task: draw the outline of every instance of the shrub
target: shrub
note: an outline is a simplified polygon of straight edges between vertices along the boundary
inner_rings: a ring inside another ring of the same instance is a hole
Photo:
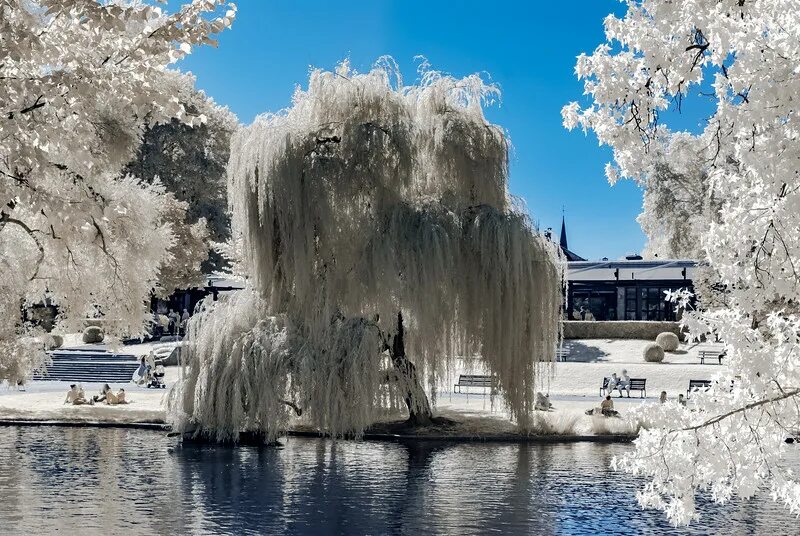
[[[562,412],[557,414],[535,414],[532,431],[537,435],[575,435],[580,414]]]
[[[82,339],[84,343],[98,343],[103,341],[104,337],[104,332],[100,327],[96,326],[90,326],[85,328],[83,332]]]
[[[655,343],[649,343],[644,347],[643,354],[644,360],[647,362],[662,362],[664,358],[665,353],[663,348],[659,344]]]
[[[594,415],[591,420],[591,430],[594,435],[602,435],[637,436],[640,428],[640,424],[626,420],[614,418],[610,418],[602,416]]]
[[[669,332],[661,332],[656,338],[656,343],[660,346],[667,352],[672,352],[678,349],[679,344],[679,340],[677,336],[673,333]]]
[[[63,344],[63,338],[61,335],[49,334],[44,337],[44,346],[46,350],[50,350],[60,348]]]

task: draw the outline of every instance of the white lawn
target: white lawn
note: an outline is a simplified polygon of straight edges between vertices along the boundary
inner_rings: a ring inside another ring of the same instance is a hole
[[[630,399],[614,397],[615,406],[624,416],[633,405],[656,402],[663,389],[673,401],[679,393],[685,394],[690,379],[711,379],[725,368],[717,364],[699,364],[696,345],[684,345],[675,353],[668,353],[663,363],[645,363],[641,356],[642,347],[649,341],[633,340],[566,340],[571,350],[565,361],[554,363],[540,379],[540,391],[549,395],[555,409],[544,416],[558,426],[566,427],[575,420],[574,433],[593,433],[604,425],[597,420],[584,415],[585,410],[598,406],[601,399],[599,390],[603,377],[626,369],[631,378],[647,378],[647,398],[641,398],[639,393],[633,392]],[[130,404],[122,406],[72,406],[63,404],[69,382],[35,381],[29,383],[23,393],[12,387],[0,389],[0,420],[40,420],[124,423],[147,422],[165,422],[166,393],[180,376],[180,367],[167,367],[167,389],[148,389],[130,384],[114,384],[113,389],[125,388]],[[462,370],[457,370],[439,385],[436,406],[437,413],[459,420],[472,422],[477,434],[509,432],[514,430],[498,396],[494,403],[481,389],[470,389],[471,393],[453,393],[452,388]],[[117,346],[116,351],[138,355],[147,353],[152,345]],[[82,384],[87,396],[98,394],[102,383]],[[67,342],[71,345],[80,345],[80,341],[70,337]],[[480,374],[480,370],[468,371]]]

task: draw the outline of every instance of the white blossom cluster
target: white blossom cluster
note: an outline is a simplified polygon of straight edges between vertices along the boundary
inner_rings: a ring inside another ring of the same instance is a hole
[[[788,447],[784,439],[800,435],[800,322],[798,307],[800,292],[800,114],[797,101],[800,90],[800,3],[796,0],[627,0],[626,16],[605,19],[606,42],[589,55],[579,56],[575,73],[583,80],[588,106],[572,103],[563,108],[564,126],[594,131],[601,143],[612,147],[615,162],[606,167],[610,182],[625,176],[645,186],[645,210],[639,220],[651,239],[651,251],[694,252],[709,266],[700,285],[713,286],[723,298],[713,301],[703,291],[698,311],[688,311],[683,320],[692,337],[718,337],[726,344],[727,363],[710,392],[693,395],[687,408],[672,404],[641,412],[647,427],[636,442],[636,451],[615,461],[615,467],[650,478],[639,496],[641,505],[663,509],[674,524],[684,524],[696,518],[695,495],[704,491],[720,503],[736,495],[746,497],[765,487],[794,513],[800,513],[800,483],[781,461]],[[711,112],[698,132],[671,131],[668,119],[687,99],[710,99]]]

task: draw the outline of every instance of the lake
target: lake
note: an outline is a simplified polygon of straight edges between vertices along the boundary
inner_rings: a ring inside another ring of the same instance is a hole
[[[629,444],[596,444],[410,443],[334,441],[322,439],[289,438],[278,448],[183,446],[160,431],[101,428],[13,427],[0,427],[0,532],[6,533],[145,534],[589,534],[614,532],[621,524],[629,534],[798,534],[798,520],[763,494],[751,501],[738,501],[722,506],[702,504],[702,519],[688,529],[673,529],[659,512],[640,510],[633,495],[638,483],[632,476],[609,471],[610,458],[633,447]]]

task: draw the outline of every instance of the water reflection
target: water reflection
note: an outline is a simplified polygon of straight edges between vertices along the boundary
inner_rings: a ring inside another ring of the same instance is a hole
[[[0,525],[3,531],[49,533],[67,529],[82,534],[123,530],[127,534],[175,533],[280,534],[482,534],[486,533],[589,534],[614,532],[620,524],[630,533],[758,534],[770,531],[780,534],[797,532],[796,520],[766,498],[707,508],[702,522],[685,531],[672,529],[657,512],[640,512],[633,499],[636,482],[629,477],[607,471],[611,457],[631,446],[579,444],[558,445],[338,442],[316,439],[288,439],[284,448],[241,448],[181,447],[160,433],[130,430],[78,428],[7,428],[0,435]]]

